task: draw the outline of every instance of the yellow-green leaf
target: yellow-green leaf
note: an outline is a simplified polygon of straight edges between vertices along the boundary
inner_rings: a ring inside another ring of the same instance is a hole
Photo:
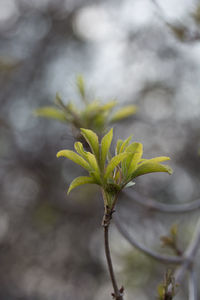
[[[123,140],[119,139],[117,142],[117,147],[116,145],[115,153],[116,155],[119,154],[121,146],[123,142]]]
[[[133,178],[146,174],[156,172],[166,172],[170,174],[174,173],[173,172],[171,168],[169,166],[156,163],[152,162],[146,162],[140,166],[135,170],[131,176],[131,178]]]
[[[78,164],[87,170],[90,171],[91,169],[90,165],[80,156],[74,152],[70,150],[62,150],[57,153],[57,157],[65,157],[69,159]]]
[[[93,178],[85,176],[82,176],[75,178],[70,185],[70,186],[67,193],[69,194],[70,193],[72,189],[76,188],[78,186],[90,183],[91,184],[95,184],[96,182]]]
[[[49,106],[45,106],[47,107],[38,108],[40,109],[35,110],[34,114],[37,116],[48,118],[54,119],[58,120],[62,122],[66,122],[67,120],[65,114],[60,110],[56,108]]]
[[[127,159],[123,161],[122,166],[122,168],[124,176],[128,176],[132,173],[133,173],[137,166],[137,165],[141,158],[143,151],[143,147],[141,143],[140,143],[134,142],[136,143],[133,143],[128,146],[127,145],[126,152],[132,153],[131,154]]]
[[[106,169],[106,171],[104,177],[106,179],[108,178],[110,174],[115,168],[120,163],[131,154],[129,153],[123,152],[125,153],[121,153],[113,157],[109,163]]]
[[[85,85],[83,77],[80,75],[78,75],[76,79],[76,81],[77,87],[79,92],[83,99],[84,97],[85,99]]]
[[[111,100],[113,101],[110,101],[105,104],[101,106],[101,108],[103,111],[107,111],[111,110],[115,105],[116,107],[117,101],[115,100]]]
[[[165,293],[165,289],[164,284],[160,284],[157,288],[157,290],[159,297],[160,300],[164,300]]]
[[[81,132],[84,137],[89,145],[93,153],[96,157],[98,160],[99,156],[99,146],[98,137],[92,130],[86,129],[81,128]]]
[[[165,156],[162,156],[158,157],[150,159],[143,159],[140,161],[140,163],[141,161],[140,166],[148,161],[148,162],[157,163],[163,162],[167,160],[170,160],[170,158]]]
[[[119,153],[121,153],[126,150],[127,146],[128,146],[130,141],[132,138],[132,136],[129,137],[122,143],[120,148]]]
[[[131,157],[130,163],[131,164],[127,165],[128,170],[127,175],[129,176],[136,170],[138,163],[140,160],[142,156],[143,152],[143,145],[140,143],[133,143],[132,149],[133,148],[131,152],[133,151],[133,153]],[[129,147],[127,147],[126,152],[129,152]]]
[[[112,129],[102,138],[101,145],[101,165],[103,169],[104,166],[106,161],[107,155],[109,151],[113,136],[113,129]]]
[[[99,174],[100,177],[100,172],[98,164],[96,158],[92,153],[88,152],[87,153],[87,160],[92,169],[93,170]]]
[[[178,236],[177,235],[178,229],[178,225],[177,224],[173,224],[170,229],[170,234],[174,237]]]
[[[134,105],[129,105],[131,106],[126,106],[117,111],[113,116],[111,120],[111,122],[116,122],[126,118],[136,113],[137,107]]]
[[[84,150],[83,145],[81,142],[75,142],[74,147],[78,154],[80,154],[86,161],[88,158],[87,154],[88,152]]]

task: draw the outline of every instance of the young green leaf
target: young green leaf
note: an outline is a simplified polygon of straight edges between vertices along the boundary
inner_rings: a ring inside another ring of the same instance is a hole
[[[116,122],[126,118],[132,115],[137,111],[137,107],[133,105],[129,105],[131,106],[126,106],[116,112],[111,119],[111,122]]]
[[[106,160],[110,147],[112,141],[113,135],[113,129],[112,129],[102,138],[101,145],[101,164],[102,168],[104,167]]]
[[[126,152],[128,152],[132,153],[127,159],[123,161],[122,165],[122,169],[124,176],[128,176],[132,173],[133,173],[137,166],[137,165],[141,158],[143,151],[143,147],[141,143],[138,143],[136,142],[131,144],[126,148]]]
[[[72,189],[76,188],[78,186],[90,183],[91,184],[95,184],[96,182],[93,178],[85,176],[82,176],[75,178],[70,185],[70,186],[67,193],[68,194],[70,193]]]
[[[111,173],[115,168],[120,163],[131,154],[129,153],[123,152],[125,153],[121,153],[113,157],[109,163],[107,167],[105,172],[104,179],[107,179]]]
[[[83,147],[83,144],[80,142],[75,142],[74,147],[78,154],[80,154],[87,162],[88,158],[88,156],[87,153],[89,153],[85,151]]]
[[[62,122],[66,122],[67,120],[65,115],[64,112],[56,108],[49,106],[45,106],[47,107],[43,107],[36,110],[34,112],[35,115],[40,117],[44,117],[52,119],[54,119],[58,120]]]
[[[85,85],[83,77],[80,75],[78,75],[76,81],[77,87],[80,94],[83,100],[85,97]]]
[[[161,156],[159,157],[158,157],[150,159],[142,159],[140,162],[140,166],[147,162],[158,163],[163,162],[167,160],[171,160],[170,159],[169,157]]]
[[[129,176],[136,170],[138,163],[140,160],[142,156],[143,152],[143,145],[140,143],[133,143],[133,147],[134,149],[133,154],[131,158],[130,164],[128,167],[127,165],[128,169],[127,175]],[[127,152],[129,151],[128,146],[126,150]]]
[[[115,105],[116,107],[117,101],[115,100],[111,101],[109,101],[109,102],[101,106],[101,110],[106,111],[110,111]]]
[[[170,174],[174,173],[173,172],[171,168],[169,166],[156,163],[152,162],[146,162],[140,166],[135,170],[131,176],[132,179],[139,176],[150,173],[157,172],[166,172]]]
[[[99,146],[98,137],[92,130],[81,128],[81,133],[86,140],[90,147],[93,153],[96,157],[98,160],[99,156]]]
[[[123,143],[123,140],[119,139],[117,142],[117,147],[116,145],[115,153],[116,155],[120,153],[120,149]]]
[[[65,157],[69,159],[78,164],[84,168],[89,171],[91,171],[91,168],[89,164],[80,156],[74,152],[70,150],[62,150],[57,153],[57,157]]]
[[[91,169],[95,171],[99,176],[100,179],[100,172],[98,164],[96,158],[92,153],[88,152],[87,153],[87,160],[89,164],[91,167]]]
[[[129,137],[122,143],[120,148],[119,153],[121,153],[126,150],[126,148],[129,144],[129,143],[132,138],[132,136]]]

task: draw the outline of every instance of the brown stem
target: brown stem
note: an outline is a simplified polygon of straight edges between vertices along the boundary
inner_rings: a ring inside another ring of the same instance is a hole
[[[117,284],[113,268],[110,251],[109,244],[109,222],[104,224],[104,241],[105,251],[108,267],[111,280],[114,291],[113,295],[114,299],[119,300],[123,300],[123,294],[122,296],[123,290],[123,288],[122,287],[119,291]],[[103,219],[108,218],[108,215],[106,215]],[[110,214],[110,220],[112,216],[112,211]]]

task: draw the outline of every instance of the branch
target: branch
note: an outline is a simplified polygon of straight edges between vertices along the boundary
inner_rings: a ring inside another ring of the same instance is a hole
[[[117,284],[113,268],[110,252],[109,243],[109,224],[108,226],[104,226],[104,240],[105,250],[107,261],[109,271],[112,284],[113,285],[114,293],[113,295],[116,300],[123,300],[123,296],[121,292],[123,292],[123,289],[119,290]]]
[[[189,274],[189,300],[196,300],[198,299],[197,294],[197,282],[196,273],[194,269],[192,267],[192,269]]]
[[[175,272],[175,276],[176,282],[181,282],[183,278],[185,273],[191,266],[194,260],[196,254],[199,249],[200,243],[200,218],[199,218],[195,229],[193,237],[189,245],[184,254],[184,256],[185,260],[181,267]]]
[[[183,257],[173,256],[158,254],[160,253],[155,252],[148,248],[140,244],[131,236],[130,236],[128,232],[121,223],[118,216],[117,218],[116,214],[114,218],[115,224],[116,226],[119,231],[124,237],[128,242],[141,251],[145,254],[158,261],[162,263],[169,264],[169,263],[174,264],[179,264],[183,263],[184,259]]]
[[[161,203],[152,199],[150,199],[144,196],[142,196],[138,193],[137,192],[126,189],[123,193],[137,203],[149,209],[153,209],[160,212],[167,213],[186,213],[200,208],[200,199],[197,199],[191,202],[182,204],[169,204]]]

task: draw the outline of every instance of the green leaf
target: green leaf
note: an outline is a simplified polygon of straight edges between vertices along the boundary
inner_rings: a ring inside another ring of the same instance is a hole
[[[106,160],[107,156],[109,151],[113,136],[113,129],[112,129],[102,138],[101,145],[101,164],[103,170]]]
[[[74,152],[70,150],[62,150],[57,153],[57,157],[65,157],[69,159],[78,164],[84,168],[89,171],[91,171],[91,168],[89,164],[80,156]]]
[[[76,83],[78,90],[80,94],[83,99],[85,98],[85,85],[84,80],[82,75],[78,75],[76,79]]]
[[[137,107],[133,105],[129,105],[131,106],[126,106],[122,108],[115,113],[111,119],[111,122],[116,122],[126,118],[136,113]]]
[[[135,170],[131,176],[132,179],[139,176],[150,173],[157,172],[166,172],[170,174],[174,173],[173,172],[171,168],[169,166],[156,163],[152,162],[146,162],[140,166]]]
[[[135,171],[140,160],[142,156],[143,152],[143,145],[140,143],[134,143],[133,142],[132,147],[127,147],[126,152],[130,152],[129,151],[130,149],[131,151],[133,153],[130,159],[131,160],[127,162],[127,175],[129,176]]]
[[[158,157],[150,159],[142,159],[140,165],[141,166],[143,164],[147,162],[158,163],[163,162],[167,160],[170,160],[170,158],[165,156],[162,156]]]
[[[122,144],[120,148],[119,153],[121,153],[126,150],[126,146],[127,147],[129,143],[132,138],[132,136],[131,136],[127,138]]]
[[[95,184],[96,182],[93,178],[85,176],[82,176],[75,178],[70,185],[70,186],[67,193],[68,194],[70,193],[72,189],[76,188],[78,186],[90,183],[91,184]]]
[[[67,120],[65,114],[60,110],[56,108],[49,106],[45,106],[47,107],[43,107],[35,110],[34,113],[37,116],[44,117],[52,119],[54,119],[58,120],[62,122],[66,122]]]
[[[125,152],[129,152],[130,154],[130,156],[122,162],[122,170],[124,177],[130,176],[129,175],[134,171],[136,167],[138,162],[140,159],[142,155],[142,144],[136,142],[127,146]],[[132,172],[131,171],[132,169]]]
[[[159,296],[159,300],[164,300],[165,292],[165,288],[164,284],[160,284],[157,288],[157,291]]]
[[[74,147],[78,154],[79,154],[86,160],[88,160],[87,152],[88,154],[88,152],[84,150],[83,145],[81,142],[75,142]]]
[[[119,154],[121,146],[123,142],[123,140],[119,139],[117,142],[117,147],[116,145],[115,153],[116,155]]]
[[[98,137],[92,130],[81,128],[81,133],[86,140],[90,147],[93,153],[96,157],[98,160],[99,158],[99,146]]]
[[[111,100],[113,101],[110,101],[105,104],[101,106],[101,109],[104,111],[109,111],[114,107],[116,106],[117,102],[116,100]]]
[[[170,234],[174,237],[176,237],[178,232],[178,225],[177,224],[173,224],[170,229]]]
[[[109,163],[106,169],[106,171],[104,177],[106,180],[109,177],[110,173],[114,170],[116,166],[120,163],[131,154],[129,153],[123,152],[125,153],[121,153],[113,157]]]
[[[87,160],[93,171],[94,170],[99,176],[100,178],[100,172],[99,167],[97,161],[95,157],[92,153],[88,152],[87,153]]]

